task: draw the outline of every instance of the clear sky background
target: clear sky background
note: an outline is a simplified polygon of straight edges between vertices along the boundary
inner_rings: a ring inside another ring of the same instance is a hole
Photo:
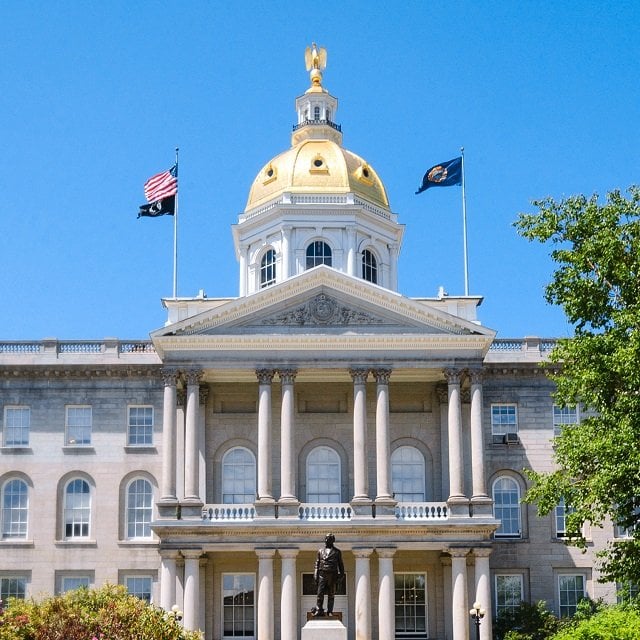
[[[640,1],[484,2],[247,2],[53,1],[6,0],[0,4],[0,107],[2,208],[0,212],[0,339],[143,338],[167,319],[160,299],[172,295],[172,217],[136,219],[145,179],[173,164],[175,146],[180,146],[179,295],[237,296],[238,270],[230,228],[244,208],[251,183],[265,162],[289,147],[295,98],[309,87],[303,51],[313,40],[329,50],[323,85],[340,100],[336,119],[343,127],[345,147],[364,157],[384,180],[392,208],[406,228],[399,266],[399,291],[409,296],[434,296],[441,284],[451,295],[464,293],[460,187],[433,189],[414,195],[428,166],[456,157],[465,146],[470,292],[486,297],[479,311],[481,321],[504,337],[569,335],[570,329],[560,311],[545,304],[542,291],[553,270],[547,249],[520,239],[512,225],[519,212],[532,210],[531,199],[608,192],[640,183]]]

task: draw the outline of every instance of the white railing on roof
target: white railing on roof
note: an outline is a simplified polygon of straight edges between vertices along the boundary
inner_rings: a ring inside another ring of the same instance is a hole
[[[131,354],[155,354],[155,349],[150,340],[120,340],[116,339],[96,340],[68,340],[46,339],[38,341],[10,341],[0,342],[0,354],[18,355],[41,354],[48,356],[52,354]]]
[[[13,353],[17,354],[38,353],[42,350],[42,343],[38,342],[24,342],[4,342],[0,343],[0,353]]]
[[[253,504],[223,504],[205,505],[202,510],[202,520],[219,522],[242,521],[252,521],[255,517],[255,508]]]
[[[299,508],[299,516],[300,520],[325,521],[344,521],[351,520],[352,514],[352,509],[350,504],[346,503],[320,504],[312,503],[302,503]]]
[[[448,519],[448,513],[447,504],[444,502],[431,503],[433,502],[417,502],[413,503],[405,502],[401,502],[396,505],[395,510],[396,518],[400,520],[424,521],[425,520],[444,520]]]

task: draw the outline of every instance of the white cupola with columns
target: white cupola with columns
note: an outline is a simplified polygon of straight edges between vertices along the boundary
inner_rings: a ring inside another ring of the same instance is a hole
[[[326,49],[313,45],[306,50],[305,57],[312,85],[296,101],[297,121],[293,129],[290,148],[267,162],[258,173],[250,189],[247,205],[233,228],[235,248],[240,267],[239,296],[246,296],[322,264],[393,291],[397,291],[397,264],[404,228],[390,208],[385,188],[377,173],[367,161],[343,147],[341,127],[335,121],[338,102],[322,85],[322,73],[326,66]]]

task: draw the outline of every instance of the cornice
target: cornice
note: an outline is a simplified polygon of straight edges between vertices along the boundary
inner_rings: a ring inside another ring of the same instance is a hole
[[[53,366],[49,364],[42,365],[26,365],[0,366],[0,378],[9,379],[45,379],[56,380],[60,379],[97,378],[107,379],[130,378],[145,378],[162,379],[162,364],[138,366],[126,365],[120,366],[116,364],[100,366],[77,365]]]

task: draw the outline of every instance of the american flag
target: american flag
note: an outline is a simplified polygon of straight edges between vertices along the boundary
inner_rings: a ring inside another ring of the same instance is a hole
[[[177,164],[168,170],[153,176],[147,180],[144,186],[144,190],[145,196],[148,202],[155,202],[176,194],[177,192]]]

